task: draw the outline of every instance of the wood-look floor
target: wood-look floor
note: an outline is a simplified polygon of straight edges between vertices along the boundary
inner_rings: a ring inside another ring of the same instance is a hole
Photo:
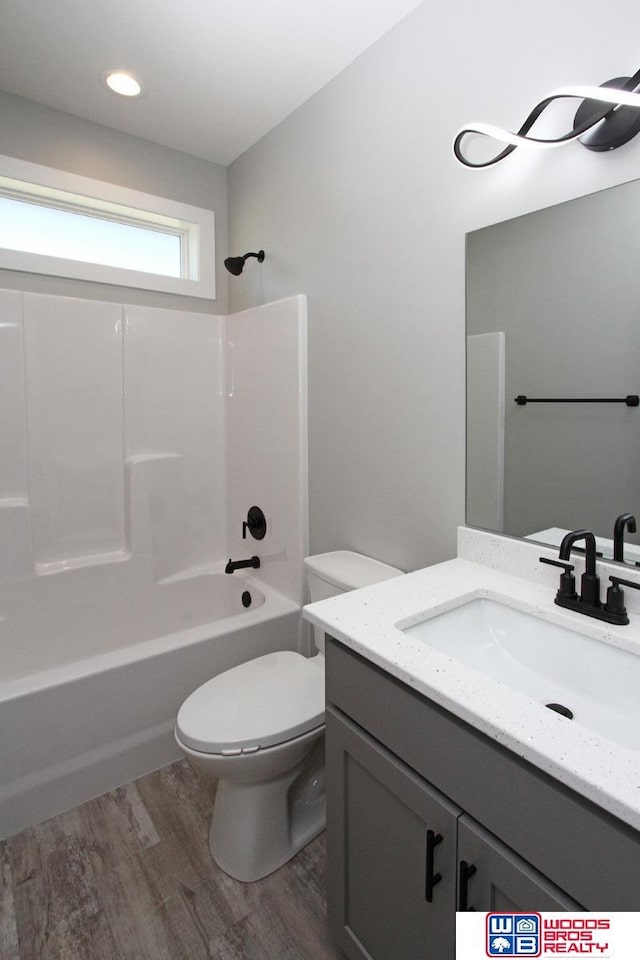
[[[344,956],[331,942],[326,927],[324,897],[324,835],[316,839],[289,863],[268,878],[252,884],[238,883],[219,870],[210,857],[207,841],[214,787],[206,782],[183,760],[0,842],[0,960],[202,960],[343,960]]]

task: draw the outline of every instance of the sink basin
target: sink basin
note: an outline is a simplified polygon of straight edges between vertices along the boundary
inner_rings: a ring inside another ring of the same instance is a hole
[[[453,609],[402,629],[407,634],[413,636],[463,664],[543,705],[554,703],[567,708],[573,715],[573,721],[563,716],[563,722],[576,723],[627,748],[640,750],[640,657],[616,647],[585,636],[577,631],[552,623],[497,601],[483,598],[471,600]]]

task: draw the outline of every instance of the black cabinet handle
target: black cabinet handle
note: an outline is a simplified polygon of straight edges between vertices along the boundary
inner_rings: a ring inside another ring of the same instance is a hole
[[[442,879],[440,873],[434,873],[434,851],[436,846],[441,843],[443,838],[441,834],[435,834],[433,830],[427,830],[426,865],[425,901],[431,903],[433,899],[433,889]]]
[[[477,868],[473,864],[468,864],[465,860],[461,860],[459,866],[459,904],[458,908],[460,912],[466,912],[474,909],[468,907],[468,880],[477,872]]]

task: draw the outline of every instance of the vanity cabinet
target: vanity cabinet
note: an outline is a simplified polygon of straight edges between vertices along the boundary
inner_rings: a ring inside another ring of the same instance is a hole
[[[352,960],[452,960],[455,955],[455,909],[489,911],[636,910],[640,908],[640,836],[631,829],[336,641],[327,636],[327,702],[326,733],[327,787],[327,892],[329,925],[336,941]]]
[[[581,910],[579,906],[388,751],[330,707],[327,711],[327,768],[331,794],[328,821],[330,885],[329,909],[332,932],[349,957],[379,960],[452,960],[455,954],[455,910]]]

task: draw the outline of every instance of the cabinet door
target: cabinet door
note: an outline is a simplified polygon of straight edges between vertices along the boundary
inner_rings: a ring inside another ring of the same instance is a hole
[[[357,727],[328,709],[326,731],[327,784],[327,861],[328,919],[333,936],[349,957],[373,960],[451,960],[455,953],[455,920],[456,820],[461,811]]]
[[[583,908],[494,836],[465,814],[458,820],[458,869],[459,873],[458,894],[458,910],[520,912],[543,911],[579,911]]]

